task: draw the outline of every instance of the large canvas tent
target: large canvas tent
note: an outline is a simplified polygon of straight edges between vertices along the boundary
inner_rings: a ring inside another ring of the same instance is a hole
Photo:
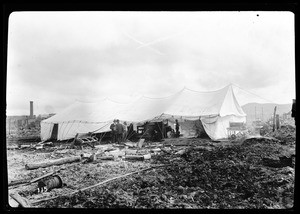
[[[237,101],[231,85],[229,85],[219,90],[207,92],[201,92],[195,91],[185,88],[173,95],[162,98],[151,98],[143,96],[129,103],[121,103],[115,102],[109,99],[105,99],[94,103],[90,103],[76,102],[61,112],[41,122],[41,139],[44,140],[50,139],[55,129],[57,133],[57,140],[64,140],[72,138],[78,133],[86,133],[90,132],[97,133],[101,133],[110,131],[109,126],[115,118],[128,123],[139,123],[147,121],[168,120],[173,121],[177,118],[182,124],[194,121],[196,125],[200,120],[205,131],[211,139],[215,140],[227,137],[227,130],[230,122],[246,122],[246,115]],[[188,127],[183,125],[182,127]]]

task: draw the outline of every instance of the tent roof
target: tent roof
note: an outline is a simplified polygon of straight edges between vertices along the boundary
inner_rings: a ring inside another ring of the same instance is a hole
[[[77,101],[61,112],[41,122],[47,123],[59,123],[64,122],[79,121],[93,123],[101,123],[111,121],[116,118],[122,121],[140,122],[153,119],[163,115],[167,115],[187,117],[196,117],[214,115],[224,116],[228,115],[245,116],[245,114],[235,98],[231,85],[229,85],[219,90],[207,92],[199,92],[184,88],[180,91],[170,96],[163,98],[151,98],[143,96],[136,100],[126,104],[116,102],[109,99],[105,99],[94,103],[85,103]]]

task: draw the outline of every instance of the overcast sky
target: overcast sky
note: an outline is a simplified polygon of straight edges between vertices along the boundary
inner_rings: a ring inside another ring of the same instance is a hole
[[[93,102],[108,97],[121,101],[125,101],[143,95],[154,97],[163,97],[176,93],[184,87],[198,91],[208,91],[221,89],[232,82],[239,87],[234,86],[240,105],[253,101],[260,102],[291,103],[295,95],[294,13],[288,12],[15,12],[10,15],[8,35],[7,94],[7,115],[29,115],[29,101],[34,101],[34,114],[57,113],[77,100]],[[264,98],[259,100],[243,91],[241,87]]]

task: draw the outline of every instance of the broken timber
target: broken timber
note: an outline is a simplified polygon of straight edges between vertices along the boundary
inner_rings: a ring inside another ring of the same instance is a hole
[[[19,146],[15,145],[11,145],[13,146],[7,146],[7,150],[12,150],[19,149]]]
[[[125,155],[125,160],[144,160],[144,156],[142,155]]]
[[[31,180],[30,183],[33,183],[38,181],[49,176],[53,175],[55,172],[55,171],[48,173],[37,178]]]
[[[144,143],[145,139],[140,139],[138,143],[137,144],[138,148],[142,148],[142,147]]]
[[[12,182],[8,183],[8,187],[11,186],[13,186],[21,184],[29,183],[29,180],[27,179],[23,179],[21,180],[10,181]]]
[[[67,196],[80,192],[96,187],[107,183],[117,179],[125,177],[131,175],[136,174],[140,172],[149,170],[155,168],[166,166],[167,165],[157,165],[159,166],[154,166],[150,167],[137,171],[129,173],[112,178],[109,179],[96,184],[91,186],[80,189],[70,193],[61,195],[46,199],[43,199],[36,201],[31,202],[31,204],[35,205],[39,203],[55,199],[61,197]]]
[[[29,144],[21,145],[20,143],[19,148],[19,149],[32,148],[32,145],[27,145]]]
[[[11,186],[13,186],[21,184],[31,184],[36,182],[42,179],[50,176],[57,172],[58,171],[54,171],[49,173],[48,173],[37,178],[31,179],[33,180],[24,179],[15,181],[11,181],[8,185],[8,187]]]
[[[101,157],[97,156],[97,160],[114,160],[114,157],[112,156],[99,156]]]
[[[60,165],[68,163],[77,162],[81,160],[81,157],[74,156],[76,157],[71,157],[60,159],[54,161],[41,163],[31,164],[26,164],[25,167],[28,171],[29,170],[35,169],[48,167],[54,165]]]

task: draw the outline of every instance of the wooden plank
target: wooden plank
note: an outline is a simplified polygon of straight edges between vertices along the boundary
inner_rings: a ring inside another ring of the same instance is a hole
[[[125,150],[125,154],[131,155],[132,154],[136,154],[137,152],[137,150],[127,149]]]
[[[13,186],[21,184],[29,183],[29,179],[21,179],[23,180],[19,180],[11,181],[12,182],[8,183],[8,187],[11,186]]]
[[[38,181],[49,176],[54,174],[56,172],[54,171],[49,173],[48,173],[37,178],[31,180],[30,183],[33,183]]]
[[[7,146],[7,150],[14,150],[20,148],[16,145],[14,146]]]
[[[144,156],[142,155],[125,155],[125,160],[144,160]]]
[[[145,140],[146,139],[140,139],[138,143],[137,144],[138,147],[141,148],[142,148],[143,144]]]
[[[114,157],[112,156],[97,156],[97,158],[95,159],[100,160],[114,160]]]
[[[42,179],[54,174],[57,171],[53,171],[53,172],[48,173],[37,178],[35,178],[31,180],[27,179],[18,180],[14,181],[12,181],[8,184],[8,188],[10,186],[13,186],[21,184],[29,184],[34,183]]]
[[[48,167],[54,165],[60,165],[68,163],[77,162],[81,160],[81,157],[74,156],[76,157],[71,157],[59,159],[54,161],[41,163],[31,164],[26,164],[25,167],[28,171],[29,170],[35,169]]]

